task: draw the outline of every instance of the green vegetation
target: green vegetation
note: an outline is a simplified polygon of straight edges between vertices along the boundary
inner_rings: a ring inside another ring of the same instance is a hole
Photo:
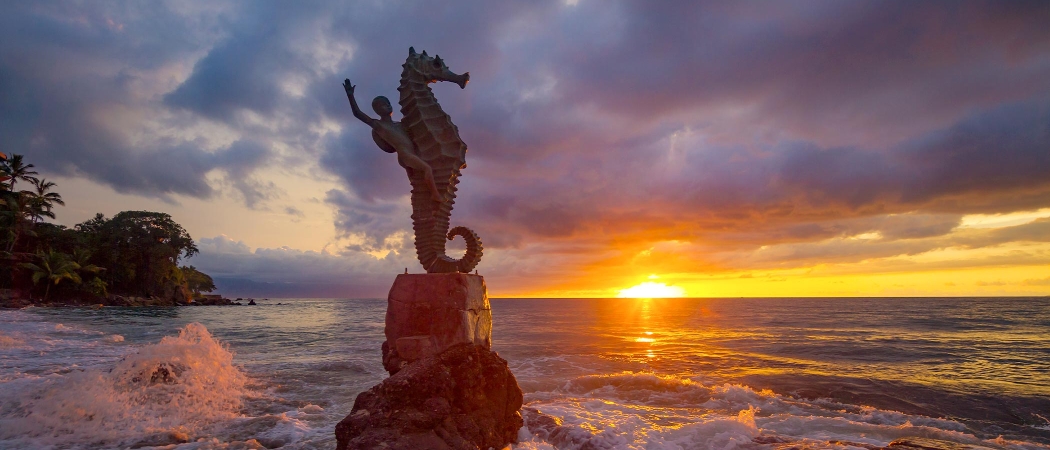
[[[50,300],[96,303],[106,300],[110,293],[125,296],[156,298],[168,303],[186,303],[191,297],[215,290],[213,279],[192,266],[179,268],[179,261],[197,254],[198,250],[190,235],[166,213],[141,211],[123,211],[108,219],[101,214],[72,228],[43,221],[55,218],[54,206],[65,204],[60,194],[52,191],[56,184],[37,177],[32,164],[25,164],[22,155],[0,155],[0,288],[16,295],[45,301]],[[28,185],[33,189],[18,189]]]
[[[210,292],[216,289],[212,278],[208,275],[202,272],[198,271],[193,265],[180,267],[188,287],[195,297],[199,297],[205,292]]]

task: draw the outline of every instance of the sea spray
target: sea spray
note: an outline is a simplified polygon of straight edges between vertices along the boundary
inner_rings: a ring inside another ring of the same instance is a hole
[[[237,416],[247,390],[245,386],[247,378],[233,363],[233,354],[215,339],[202,324],[192,322],[180,330],[178,336],[163,337],[160,342],[133,349],[108,370],[99,367],[34,377],[30,376],[3,383],[0,404],[0,443],[17,447],[123,446],[141,443],[162,444],[190,440]]]

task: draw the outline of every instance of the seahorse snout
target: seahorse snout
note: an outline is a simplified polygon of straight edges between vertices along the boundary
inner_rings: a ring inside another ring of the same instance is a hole
[[[469,81],[470,77],[470,76],[469,72],[466,72],[462,75],[457,76],[454,82],[459,85],[463,90]]]

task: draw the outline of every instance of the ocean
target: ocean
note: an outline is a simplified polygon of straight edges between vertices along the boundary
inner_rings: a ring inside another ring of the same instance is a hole
[[[899,438],[918,436],[992,448],[1050,449],[1050,297],[1032,298],[519,299],[493,299],[493,347],[509,364],[525,393],[525,422],[515,449],[814,449],[879,447]],[[380,359],[386,303],[379,299],[269,299],[248,307],[114,308],[32,308],[0,311],[0,448],[117,448],[216,449],[253,448],[332,449],[335,424],[349,413],[356,395],[385,378]]]

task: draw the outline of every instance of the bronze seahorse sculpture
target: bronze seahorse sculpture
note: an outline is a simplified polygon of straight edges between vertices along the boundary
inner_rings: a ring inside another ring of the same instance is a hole
[[[391,153],[398,153],[398,161],[406,169],[412,188],[411,193],[412,215],[417,257],[428,273],[470,272],[479,263],[483,253],[483,247],[480,238],[474,231],[461,226],[450,229],[449,222],[456,194],[459,175],[466,166],[465,159],[467,147],[460,137],[457,128],[435,99],[429,84],[439,81],[454,82],[464,89],[469,79],[469,72],[459,75],[450,71],[439,56],[430,57],[424,52],[417,54],[411,47],[403,68],[399,89],[402,118],[400,123],[392,121],[389,101],[384,97],[377,97],[372,104],[380,119],[373,119],[361,112],[354,97],[354,86],[346,79],[344,86],[355,116],[373,128],[373,139],[380,148]],[[445,255],[445,243],[458,235],[466,240],[466,252],[460,260]]]

